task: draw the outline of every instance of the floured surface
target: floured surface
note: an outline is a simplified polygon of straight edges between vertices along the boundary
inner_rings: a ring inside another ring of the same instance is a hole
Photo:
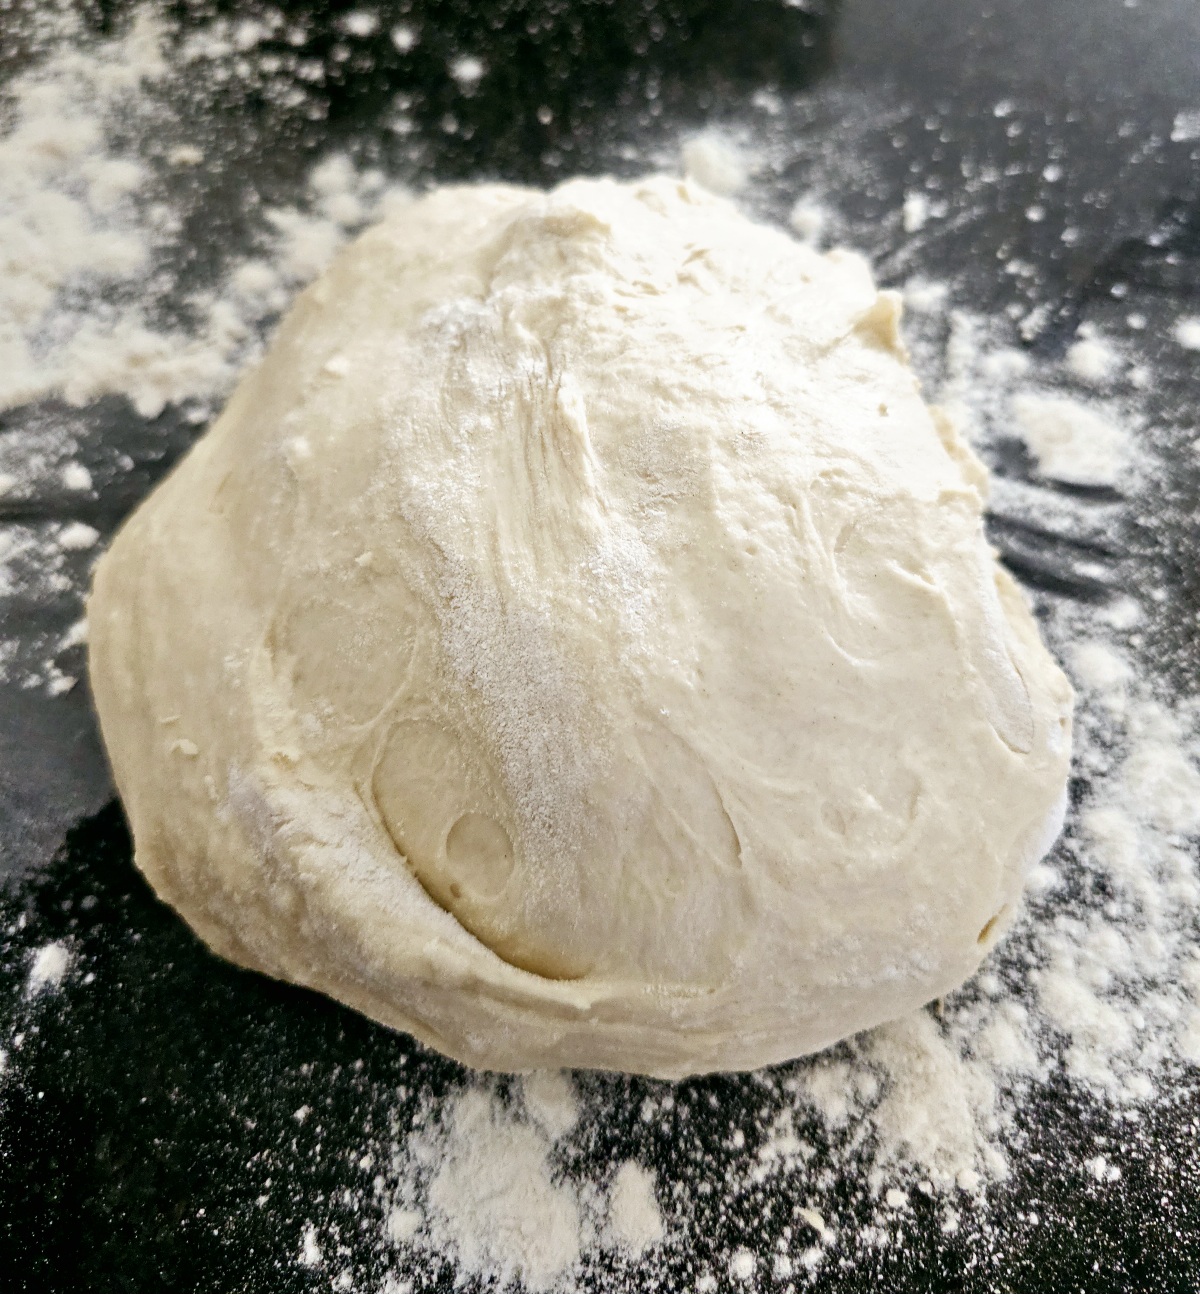
[[[555,1279],[562,1288],[730,1288],[905,1289],[915,1269],[961,1272],[964,1280],[1081,1283],[1099,1260],[1114,1283],[1136,1284],[1131,1263],[1175,1282],[1189,1274],[1197,1228],[1193,1103],[1197,1043],[1194,902],[1196,847],[1183,809],[1196,754],[1191,633],[1178,611],[1187,595],[1163,554],[1195,567],[1189,542],[1195,304],[1178,295],[1089,296],[1084,311],[1119,359],[1102,386],[1066,366],[1065,352],[1084,337],[1056,322],[1064,270],[1130,233],[1129,192],[1155,205],[1158,180],[1192,144],[1166,142],[1172,124],[1111,118],[1111,155],[1090,149],[1087,120],[1073,123],[1015,95],[982,103],[977,119],[837,89],[796,102],[766,86],[719,135],[751,142],[755,171],[740,199],[785,228],[792,209],[805,236],[862,247],[908,304],[908,340],[930,396],[954,404],[992,471],[991,536],[1036,591],[1038,614],[1081,694],[1079,779],[1083,805],[1064,846],[1036,875],[1027,919],[971,986],[921,1023],[740,1083],[620,1084],[577,1075],[558,1116],[532,1116],[527,1092],[498,1094],[509,1123],[528,1124],[545,1143],[545,1180],[596,1202],[581,1209],[579,1268]],[[4,1160],[5,1179],[45,1158],[45,1133],[71,1121],[45,1116],[57,1092],[92,1093],[130,1148],[159,1165],[159,1197],[187,1201],[185,1281],[206,1262],[277,1288],[313,1279],[336,1288],[414,1294],[441,1281],[491,1279],[423,1248],[424,1180],[407,1155],[452,1107],[465,1076],[293,995],[261,995],[211,964],[137,889],[112,816],[77,836],[68,870],[41,881],[37,910],[6,906],[3,948],[7,1023],[0,1041],[0,1137],[17,1152]],[[24,617],[7,631],[9,679],[37,678],[29,697],[55,678],[44,664],[78,619],[91,550],[47,542],[73,520],[109,533],[85,491],[63,493],[73,511],[43,529],[16,519],[11,580]],[[1125,431],[1130,456],[1116,486],[1054,486],[1023,449],[1009,407],[1019,393],[1062,396]],[[22,508],[57,486],[66,463],[86,464],[97,489],[114,481],[81,416],[54,416],[0,444]],[[615,1171],[631,1160],[652,1170],[665,1238],[634,1266],[602,1242]],[[597,169],[675,167],[683,131],[646,111],[637,125],[621,126]],[[391,105],[383,128],[402,145],[392,180],[417,180],[403,148],[441,148],[441,115],[426,136],[417,100]],[[195,41],[216,71],[280,54],[278,44],[239,50],[231,29]],[[73,961],[59,988],[25,996],[34,952],[62,940]],[[365,155],[324,181],[322,202],[347,215],[376,160]],[[1141,225],[1149,273],[1188,252],[1172,233]],[[27,608],[62,599],[61,623],[43,643],[30,641]],[[232,249],[283,272],[285,249],[268,230],[259,246]],[[408,18],[394,48],[432,49],[436,33]],[[309,222],[328,220],[300,177],[287,199]],[[320,98],[319,83],[287,73],[275,89]],[[903,232],[905,198],[924,195],[922,228]],[[78,637],[57,659],[67,678],[81,673]],[[145,1242],[132,1234],[118,1262],[136,1264]],[[44,699],[45,706],[75,706],[80,687]],[[150,431],[171,443],[171,408]],[[199,127],[185,138],[207,156],[211,142]],[[403,1182],[413,1187],[406,1210],[392,1211]],[[88,1178],[89,1195],[122,1176]],[[156,1242],[153,1263],[171,1262],[169,1246]]]

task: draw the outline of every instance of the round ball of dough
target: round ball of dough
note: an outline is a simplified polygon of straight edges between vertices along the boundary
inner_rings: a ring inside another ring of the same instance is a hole
[[[899,306],[852,253],[819,254],[688,184],[656,177],[639,183],[578,179],[547,193],[496,185],[447,188],[410,202],[352,244],[300,299],[215,426],[133,516],[99,565],[89,614],[95,699],[143,872],[209,945],[234,961],[318,989],[467,1063],[494,1069],[590,1065],[670,1076],[755,1067],[801,1054],[914,1008],[965,980],[1017,902],[1024,872],[1059,831],[1068,765],[1071,691],[982,535],[983,468],[921,397],[897,334]]]

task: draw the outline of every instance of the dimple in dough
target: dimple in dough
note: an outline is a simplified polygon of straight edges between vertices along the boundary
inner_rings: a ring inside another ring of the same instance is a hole
[[[924,404],[898,335],[899,305],[853,253],[819,254],[689,184],[658,176],[636,183],[576,179],[548,193],[491,184],[442,189],[408,203],[349,247],[295,305],[261,365],[244,379],[217,424],[130,519],[98,567],[89,614],[94,694],[141,869],[209,945],[235,962],[318,989],[471,1065],[502,1069],[584,1065],[669,1076],[751,1068],[812,1051],[950,991],[974,970],[1017,903],[1024,873],[1060,830],[1069,758],[1072,692],[982,535],[985,473],[946,420]]]

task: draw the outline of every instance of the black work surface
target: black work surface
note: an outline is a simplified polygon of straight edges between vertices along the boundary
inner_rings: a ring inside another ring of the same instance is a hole
[[[343,140],[388,166],[393,139],[377,123],[398,90],[410,94],[417,148],[405,161],[406,180],[494,177],[547,185],[573,172],[633,171],[621,142],[741,113],[753,92],[767,86],[799,102],[812,160],[846,111],[881,124],[856,132],[864,187],[844,196],[845,237],[867,248],[885,282],[955,269],[985,311],[1031,305],[999,260],[1016,256],[1034,265],[1051,323],[1030,346],[1058,348],[1118,284],[1126,307],[1163,317],[1200,309],[1200,166],[1191,145],[1167,145],[1176,113],[1200,107],[1200,11],[1191,0],[1005,0],[976,4],[946,0],[654,1],[577,4],[419,0],[386,7],[371,66],[348,64],[327,83],[328,114],[314,122],[243,96],[224,119],[230,165],[191,213],[202,258],[241,237],[238,174],[284,198],[322,149]],[[0,1082],[0,1289],[40,1291],[286,1291],[330,1288],[331,1272],[296,1265],[297,1238],[315,1199],[333,1202],[343,1185],[345,1155],[305,1158],[303,1192],[270,1170],[270,1155],[297,1135],[293,1114],[325,1076],[324,1139],[352,1149],[359,1130],[396,1112],[375,1106],[403,1078],[412,1102],[458,1083],[457,1067],[325,1000],[218,963],[156,899],[135,871],[84,688],[59,697],[0,685],[0,873],[0,1013],[25,1039]],[[993,1196],[990,1244],[942,1233],[933,1207],[918,1216],[903,1245],[814,1273],[809,1288],[851,1290],[1192,1290],[1200,1286],[1200,1217],[1194,1144],[1200,1106],[1191,1090],[1167,1094],[1147,1115],[1112,1190],[1088,1191],[1077,1168],[1109,1116],[1061,1086],[1045,1089],[1021,1115],[1025,1143],[1013,1179]],[[108,534],[197,433],[168,410],[151,430],[118,400],[96,407],[83,456],[97,485],[90,497],[37,497],[0,520],[81,519]],[[1191,526],[1166,524],[1121,553],[1119,582],[1157,582],[1169,590],[1169,610],[1151,631],[1161,672],[1180,693],[1196,689],[1197,538]],[[749,1197],[739,1211],[706,1214],[699,1199],[688,1248],[621,1282],[684,1290],[707,1268],[739,1244],[768,1253],[775,1224],[769,1201]],[[1018,166],[973,215],[913,242],[895,220],[914,170],[953,179],[966,152]],[[632,1139],[670,1181],[671,1139],[637,1129],[637,1112],[654,1082],[599,1078],[614,1111],[600,1156]],[[65,938],[95,979],[68,978],[48,1011],[21,996],[30,948]],[[1055,567],[1055,555],[996,532],[1016,573],[1057,597],[1101,596]],[[755,1080],[720,1076],[679,1086],[700,1125],[715,1093],[725,1129]],[[1180,352],[1157,397],[1177,423],[1200,396],[1200,381]],[[446,74],[446,58],[460,51],[485,51],[492,71],[465,101]],[[0,598],[7,636],[58,629],[51,611]],[[314,54],[339,39],[323,6],[284,5],[315,20]],[[386,40],[399,14],[422,28],[421,45],[402,56]],[[803,159],[778,179],[777,219],[808,181]],[[1197,470],[1180,459],[1176,516],[1193,518]],[[416,1289],[453,1287],[453,1272],[438,1266],[408,1273]],[[1040,158],[1061,157],[1065,178],[1049,195],[1039,186]],[[102,3],[85,10],[98,32],[120,24],[125,9]],[[20,68],[20,50],[5,47],[0,11],[0,68]],[[951,126],[941,144],[921,123],[932,113]],[[372,1292],[368,1251],[347,1259]],[[1024,129],[1014,135],[997,101],[1009,100]],[[134,459],[133,472],[111,470],[115,448]],[[1035,200],[1048,209],[1037,224],[1022,215]],[[760,1287],[784,1289],[762,1269]]]

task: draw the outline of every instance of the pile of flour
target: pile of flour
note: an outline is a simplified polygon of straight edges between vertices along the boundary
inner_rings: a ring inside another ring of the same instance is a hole
[[[358,1144],[347,1137],[345,1207],[368,1238],[369,1260],[348,1257],[332,1201],[307,1198],[299,1161],[293,1193],[309,1217],[296,1231],[293,1261],[326,1274],[335,1288],[403,1293],[416,1267],[443,1262],[458,1275],[564,1289],[598,1271],[687,1272],[696,1291],[775,1280],[794,1284],[903,1240],[931,1206],[943,1231],[989,1247],[989,1203],[1020,1173],[1022,1111],[1054,1084],[1132,1139],[1161,1095],[1193,1082],[1200,1059],[1200,956],[1197,952],[1200,705],[1161,680],[1148,646],[1169,594],[1148,571],[1125,578],[1121,534],[1162,496],[1168,444],[1146,415],[1158,355],[1200,345],[1193,317],[1151,328],[1136,310],[1081,329],[1060,356],[1038,359],[1024,345],[1046,321],[1042,307],[985,317],[962,306],[957,285],[918,276],[912,251],[947,216],[944,195],[915,187],[893,213],[900,248],[884,267],[905,288],[910,344],[931,396],[949,410],[998,473],[991,497],[998,533],[1031,568],[1060,574],[1071,593],[1032,593],[1046,637],[1079,688],[1077,796],[1063,844],[1035,871],[1018,925],[973,981],[947,1001],[801,1062],[720,1084],[644,1084],[628,1139],[644,1156],[605,1154],[603,1132],[630,1109],[630,1089],[597,1075],[467,1076],[449,1096],[421,1095],[418,1115]],[[341,151],[318,157],[294,206],[264,204],[254,237],[183,303],[170,267],[182,247],[186,186],[209,183],[209,141],[179,105],[189,80],[251,78],[279,102],[308,103],[324,71],[279,14],[212,24],[182,39],[148,8],[115,38],[87,42],[70,17],[51,11],[31,21],[41,61],[8,86],[0,160],[0,404],[15,416],[0,435],[0,505],[53,497],[95,499],[75,409],[112,397],[150,425],[175,413],[201,429],[300,285],[319,272],[342,241],[382,211],[394,186],[420,178],[359,167]],[[625,142],[623,157],[690,168],[698,178],[792,224],[799,236],[825,243],[844,229],[833,146],[807,170],[816,187],[779,195],[788,148],[786,104],[764,89],[744,122],[719,134]],[[20,597],[66,608],[74,626],[58,643],[29,643],[11,614],[3,619],[0,672],[12,685],[44,690],[47,705],[74,683],[57,658],[81,641],[82,597],[102,533],[82,518],[60,522],[0,521],[0,609]],[[770,1254],[748,1237],[713,1261],[690,1262],[697,1202],[715,1199],[729,1216],[771,1208],[788,1217]],[[48,1010],[73,973],[69,951],[47,944],[28,966],[30,1011]],[[1112,1190],[1121,1178],[1120,1153],[1101,1141],[1078,1165],[1087,1191]],[[366,9],[343,20],[346,42],[371,37],[379,19]],[[466,94],[487,68],[465,50],[459,80]],[[403,24],[390,37],[408,49],[421,32]],[[970,182],[997,182],[981,167]]]

